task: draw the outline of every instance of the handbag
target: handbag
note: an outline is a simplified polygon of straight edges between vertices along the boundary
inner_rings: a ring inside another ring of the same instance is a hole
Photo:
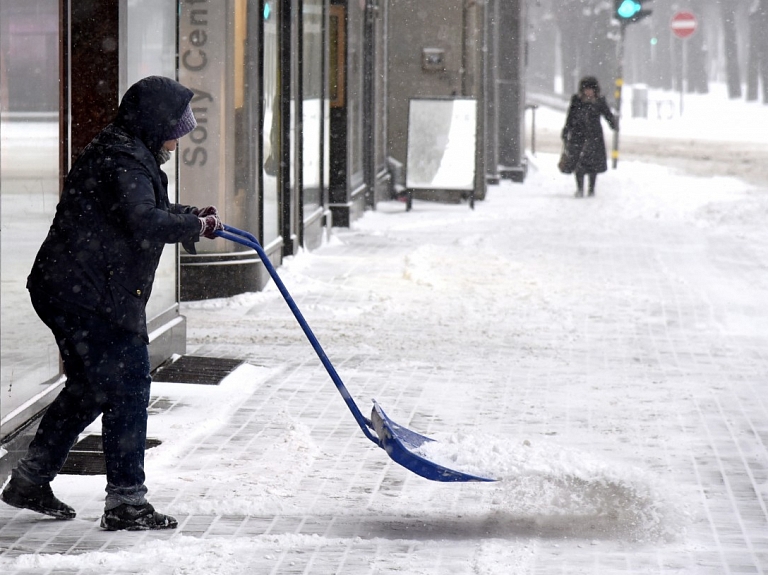
[[[568,153],[567,149],[565,145],[563,146],[558,164],[558,168],[561,173],[567,174],[571,174],[575,167],[571,157]]]

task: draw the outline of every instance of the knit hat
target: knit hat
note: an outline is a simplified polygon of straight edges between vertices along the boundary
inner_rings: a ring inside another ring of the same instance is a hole
[[[188,104],[179,120],[171,128],[170,132],[165,139],[166,141],[179,139],[193,130],[197,125],[197,123],[190,105]]]
[[[581,92],[586,89],[592,89],[596,92],[599,92],[600,90],[599,84],[597,78],[591,76],[587,76],[581,79],[579,88]]]

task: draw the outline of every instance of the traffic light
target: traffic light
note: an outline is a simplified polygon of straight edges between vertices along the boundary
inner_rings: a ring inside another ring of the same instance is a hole
[[[650,15],[653,11],[649,10],[643,9],[643,4],[650,0],[614,0],[614,17],[623,25],[636,22]]]

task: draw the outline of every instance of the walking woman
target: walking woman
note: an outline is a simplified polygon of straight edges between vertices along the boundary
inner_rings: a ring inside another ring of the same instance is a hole
[[[588,196],[594,196],[597,174],[607,172],[607,157],[605,143],[600,118],[604,116],[612,130],[618,129],[618,119],[611,111],[605,99],[601,94],[599,83],[595,77],[587,76],[580,80],[578,93],[572,96],[565,124],[561,136],[564,142],[567,155],[571,158],[577,186],[576,197],[583,197],[585,174],[588,180]]]

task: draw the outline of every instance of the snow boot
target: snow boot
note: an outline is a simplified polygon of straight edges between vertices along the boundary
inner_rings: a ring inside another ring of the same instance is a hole
[[[593,197],[595,195],[595,191],[594,188],[592,188],[588,190],[588,195],[589,197]]]
[[[110,531],[126,530],[131,531],[165,529],[173,529],[177,527],[177,522],[175,518],[156,512],[151,504],[147,503],[139,506],[135,506],[124,503],[113,509],[108,510],[102,516],[100,525],[104,529]]]
[[[574,196],[577,198],[579,198],[583,197],[583,190],[579,189],[575,192]]]
[[[76,517],[76,513],[73,508],[57,499],[53,494],[49,483],[37,485],[18,478],[12,478],[1,493],[0,498],[7,504],[16,508],[27,509],[59,519],[68,520]]]

